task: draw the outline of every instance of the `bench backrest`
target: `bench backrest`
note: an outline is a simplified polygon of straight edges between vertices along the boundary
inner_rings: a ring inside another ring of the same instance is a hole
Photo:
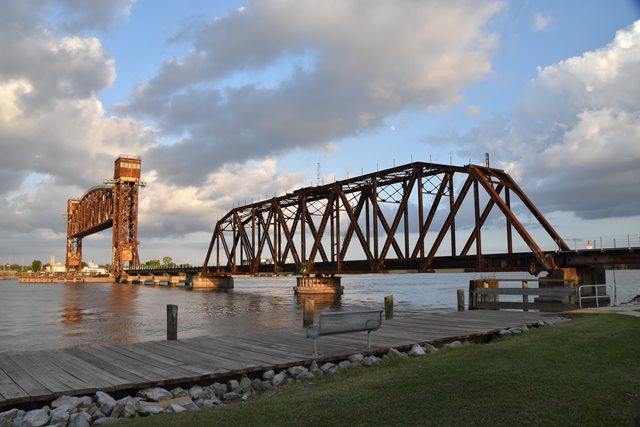
[[[359,330],[376,330],[380,327],[382,320],[382,310],[364,310],[362,311],[328,312],[324,312],[320,314],[318,327],[320,331]]]

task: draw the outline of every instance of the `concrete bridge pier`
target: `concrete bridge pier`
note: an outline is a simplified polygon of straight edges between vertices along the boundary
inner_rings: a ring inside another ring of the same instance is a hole
[[[172,276],[166,275],[152,275],[152,281],[154,286],[158,286],[162,283],[160,282],[165,282],[169,285]]]
[[[554,269],[549,271],[547,278],[552,279],[560,279],[565,280],[564,287],[576,287],[584,285],[593,285],[606,284],[606,278],[605,269],[601,267],[582,266],[581,267]],[[548,284],[541,283],[541,286],[547,287],[552,286],[559,286],[550,281]]]
[[[169,276],[169,282],[168,282],[170,286],[174,287],[178,285],[180,281],[180,276]]]
[[[341,285],[341,277],[330,275],[332,276],[324,276],[319,274],[312,277],[306,276],[297,277],[296,280],[297,284],[293,292],[298,295],[326,294],[339,295],[343,294],[343,288]]]
[[[540,282],[540,287],[548,287],[561,286],[578,288],[579,286],[594,285],[602,285],[606,284],[606,272],[603,267],[581,266],[578,267],[555,269],[548,272],[547,278],[552,279],[560,279],[566,281],[562,284],[556,281],[544,282]],[[586,287],[581,292],[581,296],[596,296],[596,287]],[[608,294],[606,288],[599,287],[597,291],[600,296]],[[566,303],[571,301],[562,301]]]
[[[205,275],[199,274],[192,277],[191,286],[194,289],[232,289],[234,285],[233,277],[226,275]]]

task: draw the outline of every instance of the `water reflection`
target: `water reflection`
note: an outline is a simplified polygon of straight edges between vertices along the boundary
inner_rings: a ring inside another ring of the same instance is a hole
[[[112,286],[109,296],[108,308],[110,313],[117,313],[106,326],[104,330],[104,335],[108,337],[112,337],[111,342],[119,344],[126,344],[134,342],[143,332],[141,327],[138,323],[134,321],[138,314],[137,302],[138,294],[138,286],[128,285]]]
[[[77,285],[74,283],[65,283],[64,286],[65,291],[64,294],[64,302],[61,314],[61,323],[67,327],[73,328],[73,325],[82,321],[83,315],[83,310],[79,303],[79,297],[78,292],[74,289]]]
[[[29,284],[21,285],[8,279],[0,282],[0,352],[57,348],[106,343],[128,343],[166,338],[166,304],[179,305],[179,338],[210,334],[221,336],[281,328],[301,328],[304,300],[313,298],[316,313],[326,309],[337,310],[356,308],[382,309],[385,295],[394,295],[395,311],[401,313],[423,311],[454,310],[456,306],[456,289],[467,285],[472,274],[408,274],[392,275],[345,276],[342,281],[344,293],[337,297],[330,295],[295,296],[292,289],[295,284],[292,278],[237,278],[234,290],[190,290],[180,287],[98,283],[87,284],[75,283]],[[625,301],[639,293],[640,271],[616,271],[618,290],[618,301]],[[508,278],[529,277],[510,273],[505,273]],[[611,284],[614,280],[608,271],[607,282]]]
[[[295,294],[296,300],[299,307],[304,307],[305,301],[313,301],[315,310],[329,309],[336,310],[342,308],[342,294]]]

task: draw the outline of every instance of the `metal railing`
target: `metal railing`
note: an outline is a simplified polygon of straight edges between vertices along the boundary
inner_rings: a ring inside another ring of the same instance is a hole
[[[619,235],[599,236],[589,237],[571,238],[565,239],[566,243],[574,250],[578,251],[579,250],[612,249],[631,248],[640,246],[640,234],[629,234],[625,235]]]
[[[611,291],[611,286],[604,284],[599,284],[595,285],[585,285],[579,286],[578,291],[579,308],[582,309],[582,303],[583,299],[588,300],[586,299],[591,299],[591,300],[595,299],[596,303],[596,307],[600,308],[600,299],[607,299],[610,303],[610,294],[607,293],[607,290]],[[582,293],[584,288],[595,288],[595,295],[589,295],[583,296]],[[599,293],[598,290],[600,288],[604,288],[604,293]]]

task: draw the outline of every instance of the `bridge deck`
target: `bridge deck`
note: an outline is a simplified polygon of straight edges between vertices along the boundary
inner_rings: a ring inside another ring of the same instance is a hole
[[[37,351],[0,353],[0,408],[30,402],[45,402],[64,394],[91,394],[98,390],[110,392],[156,386],[167,386],[227,377],[274,368],[278,369],[311,361],[311,344],[301,329],[285,329],[239,336],[204,336],[176,341],[155,341],[124,345],[103,345],[75,348]],[[372,334],[373,349],[367,351],[365,334],[353,333],[318,339],[319,361],[343,358],[354,353],[377,353],[418,343],[470,338],[492,333],[504,328],[534,323],[548,314],[498,311],[469,311],[460,313],[420,314],[384,321],[381,329]]]

